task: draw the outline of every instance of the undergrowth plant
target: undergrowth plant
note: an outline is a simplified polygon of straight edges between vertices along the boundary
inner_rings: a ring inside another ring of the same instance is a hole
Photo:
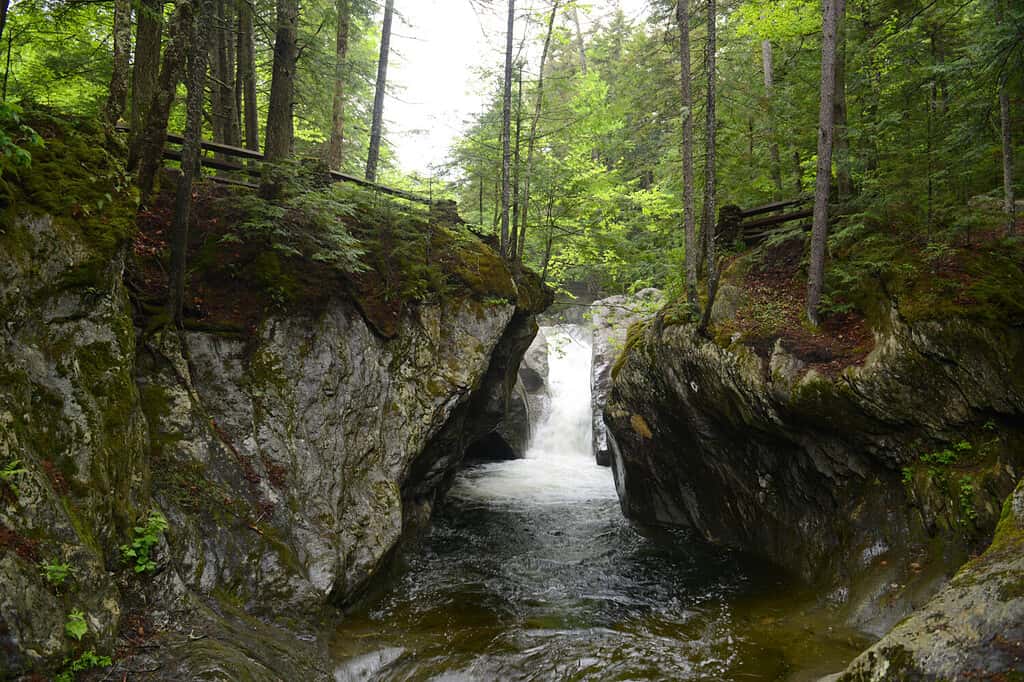
[[[110,656],[104,655],[98,655],[94,649],[88,649],[75,659],[65,659],[63,670],[55,676],[54,682],[74,682],[78,673],[88,671],[97,668],[103,668],[111,666],[113,662]]]
[[[79,641],[88,631],[88,625],[85,619],[85,615],[80,609],[74,609],[68,615],[65,624],[64,629],[67,635]]]
[[[13,459],[3,466],[0,470],[0,485],[4,485],[17,495],[18,491],[14,482],[15,478],[28,473],[28,470],[21,466],[21,460],[17,459]]]
[[[41,563],[41,575],[52,585],[56,587],[62,586],[73,573],[72,567],[67,563],[58,563],[55,561]]]
[[[159,543],[161,534],[168,529],[168,523],[165,516],[158,511],[152,510],[147,518],[145,525],[134,527],[134,534],[132,543],[121,545],[120,549],[123,559],[133,567],[136,573],[150,572],[156,569],[156,564],[152,557],[152,550]]]

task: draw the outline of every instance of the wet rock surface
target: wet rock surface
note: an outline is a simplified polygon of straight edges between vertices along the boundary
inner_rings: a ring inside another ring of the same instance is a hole
[[[593,446],[595,458],[599,465],[611,466],[611,453],[603,417],[604,406],[611,386],[612,368],[625,347],[629,328],[635,323],[654,314],[664,302],[663,292],[649,287],[632,296],[620,295],[596,301],[591,305],[589,323],[593,331],[591,396],[593,416]]]
[[[638,522],[693,527],[711,542],[737,547],[771,560],[819,586],[851,623],[878,636],[928,599],[972,552],[984,550],[999,517],[1002,502],[1024,470],[1020,417],[1024,412],[1024,339],[1017,329],[959,319],[908,324],[893,310],[890,328],[879,334],[877,346],[863,368],[850,368],[834,380],[808,370],[779,344],[768,360],[737,343],[723,347],[698,335],[691,324],[666,324],[661,317],[635,332],[637,338],[617,376],[604,414],[613,436],[615,478],[624,512]]]
[[[1024,672],[1024,481],[1007,500],[993,543],[981,556],[968,562],[940,592],[853,662],[844,673],[830,679],[844,682],[878,681],[896,679],[935,680],[988,680],[1011,679]]]
[[[0,668],[5,676],[58,671],[82,651],[126,652],[110,673],[141,679],[330,679],[331,671],[320,639],[344,605],[353,602],[390,564],[403,540],[425,523],[471,442],[495,430],[536,329],[533,317],[549,300],[547,292],[522,289],[519,303],[484,301],[471,295],[408,306],[393,339],[376,334],[355,305],[341,295],[315,316],[298,313],[270,315],[252,335],[135,327],[123,276],[124,241],[112,240],[102,248],[81,238],[74,225],[43,215],[20,218],[0,233],[0,380],[0,602]],[[135,573],[120,551],[152,509],[165,514],[169,527],[153,548],[154,569]],[[68,563],[70,576],[60,585],[43,577],[42,565]],[[87,629],[80,643],[64,629],[73,611],[81,611]]]

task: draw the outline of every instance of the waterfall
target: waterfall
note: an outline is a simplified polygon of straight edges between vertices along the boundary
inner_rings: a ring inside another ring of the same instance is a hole
[[[485,464],[466,471],[458,480],[450,495],[465,501],[487,504],[561,504],[587,500],[613,498],[615,493],[610,470],[595,465],[592,454],[590,383],[591,346],[589,333],[575,324],[544,329],[548,339],[550,408],[535,433],[524,459]]]

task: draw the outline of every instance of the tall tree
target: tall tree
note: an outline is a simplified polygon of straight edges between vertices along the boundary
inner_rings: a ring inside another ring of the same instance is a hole
[[[520,262],[523,255],[529,218],[530,187],[532,175],[534,170],[534,154],[537,140],[539,123],[542,111],[544,92],[544,76],[552,38],[555,19],[557,15],[560,0],[553,0],[551,11],[549,15],[547,29],[539,65],[538,79],[536,87],[534,109],[527,145],[527,156],[522,201],[521,225],[519,231],[519,241],[517,252]]]
[[[693,139],[694,135],[692,82],[690,47],[690,23],[689,0],[678,0],[676,7],[676,20],[679,32],[680,85],[682,109],[682,155],[685,275],[687,300],[693,309],[697,310],[699,306],[697,295],[697,254],[693,154]]]
[[[297,35],[299,8],[298,0],[277,0],[276,9],[276,29],[271,87],[266,129],[265,159],[272,162],[287,158],[292,152],[294,136],[293,118],[295,75],[298,54]]]
[[[253,19],[253,10],[249,0],[239,0],[238,15],[238,35],[236,84],[240,91],[240,110],[242,115],[246,148],[259,151],[259,124],[256,89],[255,47]]]
[[[774,105],[774,72],[773,47],[770,39],[766,38],[761,41],[762,55],[762,65],[768,123],[770,170],[775,190],[776,199],[782,199],[783,187],[782,172],[779,146],[776,136]]]
[[[708,0],[707,15],[707,50],[706,63],[707,77],[706,100],[706,135],[705,180],[702,230],[704,235],[707,258],[708,298],[700,326],[701,332],[706,331],[717,291],[719,271],[716,261],[716,247],[715,220],[717,185],[716,167],[717,127],[717,102],[716,91],[717,71],[716,46],[717,30],[717,9],[715,0]]]
[[[512,71],[513,44],[515,21],[515,0],[508,0],[507,26],[502,107],[502,163],[501,186],[501,228],[499,244],[502,256],[506,258],[509,254],[511,155],[510,129],[511,125]]]
[[[143,205],[147,204],[154,188],[156,178],[161,165],[170,113],[185,64],[186,48],[193,18],[193,5],[187,0],[179,0],[169,25],[169,38],[161,62],[161,66],[154,95],[147,112],[146,123],[138,138],[138,160],[137,185],[140,191],[140,198]]]
[[[999,79],[999,96],[1004,195],[1004,211],[1007,217],[1007,229],[1010,234],[1014,233],[1016,228],[1016,205],[1014,193],[1014,168],[1013,157],[1012,124],[1009,93],[1007,87],[1008,73],[1002,73]],[[1004,20],[1003,4],[1002,0],[995,0],[997,12],[997,24],[1002,24]]]
[[[823,25],[818,138],[818,156],[810,256],[807,301],[807,317],[814,326],[820,324],[819,311],[824,281],[824,266],[828,229],[829,214],[828,205],[830,194],[836,78],[837,19],[846,0],[822,0]]]
[[[163,30],[163,0],[141,0],[136,13],[136,40],[132,76],[130,127],[131,140],[128,164],[128,169],[134,169],[138,158],[138,140],[157,86],[160,68],[161,37]]]
[[[853,195],[853,185],[849,139],[847,123],[848,113],[846,94],[846,33],[845,0],[836,4],[836,34],[835,79],[834,146],[836,161],[836,178],[838,197],[840,201],[847,199]]]
[[[109,88],[109,93],[104,112],[107,122],[111,125],[117,124],[125,111],[127,100],[131,46],[131,15],[132,5],[131,0],[114,0],[113,35],[113,66]]]
[[[189,28],[189,43],[187,53],[186,84],[187,88],[186,113],[186,123],[182,147],[181,172],[175,196],[174,209],[170,234],[171,258],[169,296],[169,312],[176,325],[181,326],[183,315],[188,237],[188,232],[192,201],[192,185],[199,170],[203,116],[203,106],[207,74],[207,58],[210,50],[209,33],[214,19],[213,0],[198,0],[198,10]]]
[[[390,43],[394,6],[394,0],[386,0],[384,17],[381,36],[381,41],[372,118],[370,142],[366,170],[366,180],[376,181],[379,159],[383,125],[383,111],[386,88],[388,63],[390,51]]]
[[[336,5],[337,17],[336,40],[335,67],[332,112],[332,123],[328,154],[328,163],[331,168],[340,169],[343,161],[345,92],[344,84],[345,68],[347,58],[351,17],[350,0],[337,0]]]
[[[231,39],[233,35],[234,17],[230,14],[225,0],[216,0],[215,7],[216,15],[211,44],[211,56],[213,80],[211,91],[212,111],[214,122],[213,131],[215,139],[226,144],[236,146],[240,144],[239,122],[236,107],[234,80],[236,76],[235,63],[235,47],[236,41]]]
[[[6,26],[8,13],[11,0],[0,0],[0,38],[2,38],[4,30]]]
[[[523,83],[523,65],[520,61],[517,77],[517,98],[515,110],[515,140],[513,152],[512,194],[512,212],[510,224],[510,235],[509,246],[510,258],[514,261],[518,261],[518,246],[519,240],[518,236],[520,205],[521,152],[522,105]]]
[[[588,72],[587,58],[584,39],[579,18],[577,6],[574,3],[571,8],[571,13],[575,28],[575,37],[579,58],[580,67],[582,76],[586,76]]]

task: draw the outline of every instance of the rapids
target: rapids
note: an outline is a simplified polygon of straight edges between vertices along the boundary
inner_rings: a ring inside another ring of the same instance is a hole
[[[408,564],[386,596],[346,619],[335,634],[336,681],[373,680],[807,680],[841,669],[865,643],[860,638],[835,626],[821,609],[800,606],[802,597],[783,578],[766,567],[704,544],[679,531],[638,531],[621,516],[610,469],[595,466],[591,452],[590,409],[590,344],[585,331],[575,327],[549,329],[551,410],[537,430],[525,459],[477,465],[460,473],[424,542],[404,559]]]

